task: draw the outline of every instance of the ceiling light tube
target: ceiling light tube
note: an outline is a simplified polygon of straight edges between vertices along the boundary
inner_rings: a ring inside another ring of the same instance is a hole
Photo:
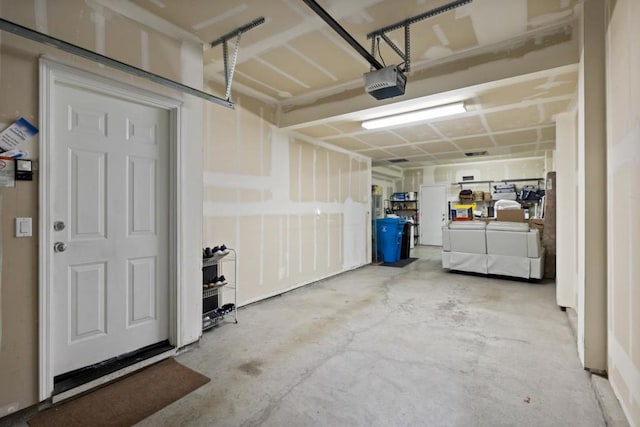
[[[467,112],[463,102],[449,104],[438,106],[421,110],[390,116],[369,120],[362,122],[362,127],[366,129],[374,129],[393,126],[421,121],[448,116]]]

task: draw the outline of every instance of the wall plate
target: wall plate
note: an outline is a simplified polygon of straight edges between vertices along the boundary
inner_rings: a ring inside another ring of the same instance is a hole
[[[16,159],[15,176],[15,180],[22,180],[31,181],[33,180],[32,161],[27,159]]]

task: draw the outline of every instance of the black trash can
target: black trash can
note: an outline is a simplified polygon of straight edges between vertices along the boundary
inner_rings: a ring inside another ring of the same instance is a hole
[[[407,221],[404,225],[402,235],[401,248],[400,255],[400,259],[406,259],[410,257],[410,248],[411,228],[413,224]]]

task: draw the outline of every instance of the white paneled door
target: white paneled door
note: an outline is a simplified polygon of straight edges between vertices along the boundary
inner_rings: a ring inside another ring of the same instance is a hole
[[[52,371],[56,375],[103,361],[167,339],[169,335],[169,144],[170,114],[168,110],[138,103],[71,85],[56,84],[53,104],[52,131],[52,225],[54,242],[52,300]]]
[[[446,186],[435,185],[431,186],[421,186],[420,203],[420,243],[424,245],[429,245],[442,246],[442,226],[446,224],[447,216],[447,190]]]

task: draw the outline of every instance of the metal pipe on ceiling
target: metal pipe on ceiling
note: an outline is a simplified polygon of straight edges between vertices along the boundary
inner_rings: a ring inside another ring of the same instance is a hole
[[[234,104],[229,101],[153,73],[108,57],[56,38],[20,25],[4,19],[0,18],[0,30],[6,31],[31,40],[54,47],[61,50],[106,66],[140,77],[181,92],[201,98],[207,101],[221,105],[230,108],[234,109]]]
[[[339,35],[352,47],[366,60],[371,64],[371,66],[377,69],[381,69],[385,67],[362,46],[331,16],[314,0],[302,0],[306,4],[322,19]]]

